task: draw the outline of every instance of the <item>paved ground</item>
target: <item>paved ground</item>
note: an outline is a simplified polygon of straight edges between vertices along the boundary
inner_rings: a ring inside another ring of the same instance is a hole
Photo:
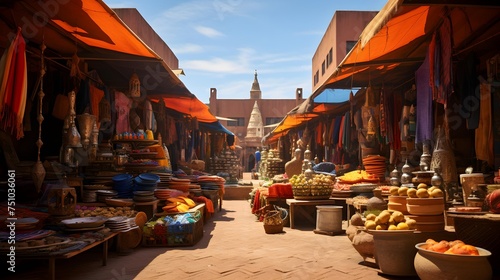
[[[294,229],[285,228],[284,233],[272,235],[266,234],[262,222],[257,222],[246,200],[226,200],[223,205],[223,210],[215,214],[204,226],[204,236],[195,246],[171,248],[159,247],[139,247],[127,254],[120,254],[111,248],[107,266],[101,266],[101,249],[96,248],[70,259],[56,261],[57,279],[127,280],[132,279],[265,279],[408,279],[408,277],[398,278],[381,274],[371,261],[364,263],[362,258],[354,249],[345,234],[333,236],[313,233],[313,228],[302,225]],[[46,279],[48,265],[46,259],[26,262],[18,262],[18,272],[5,279]]]

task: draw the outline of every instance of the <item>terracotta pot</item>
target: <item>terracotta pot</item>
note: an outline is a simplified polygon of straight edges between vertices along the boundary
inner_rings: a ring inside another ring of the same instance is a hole
[[[425,250],[421,248],[425,243],[420,243],[414,246],[418,251],[414,259],[414,266],[419,278],[423,280],[464,280],[468,279],[483,280],[488,280],[492,278],[492,268],[487,258],[492,254],[490,252],[484,249],[476,247],[479,252],[480,256],[459,255],[447,254]]]
[[[373,234],[375,257],[376,261],[382,273],[390,275],[401,276],[415,276],[416,274],[413,263],[415,255],[417,251],[415,247],[416,242],[416,236],[412,230],[370,230],[369,233]]]

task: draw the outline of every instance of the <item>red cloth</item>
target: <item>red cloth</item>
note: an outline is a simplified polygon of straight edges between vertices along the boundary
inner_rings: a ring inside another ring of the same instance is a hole
[[[196,200],[194,201],[205,203],[205,206],[208,213],[215,213],[215,211],[212,200],[207,198],[208,197],[201,196],[197,196],[199,197],[196,197],[192,200]]]
[[[3,79],[7,79],[5,85],[5,90],[3,104],[4,105],[2,113],[0,117],[0,128],[1,128],[7,131],[9,128],[12,133],[16,132],[16,139],[20,139],[24,136],[23,127],[23,121],[27,95],[27,74],[26,55],[25,48],[26,44],[21,33],[21,29],[18,29],[16,37],[10,46],[14,48],[10,65],[5,65],[5,67],[10,69],[4,73]]]
[[[256,212],[261,208],[260,203],[260,190],[257,190],[255,193],[255,195],[253,201],[252,214],[258,213]]]

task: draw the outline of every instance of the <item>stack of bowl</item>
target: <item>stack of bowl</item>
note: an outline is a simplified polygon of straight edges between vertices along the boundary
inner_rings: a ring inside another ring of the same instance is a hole
[[[399,211],[404,214],[409,214],[409,212],[407,210],[407,196],[395,196],[391,195],[388,197],[388,201],[389,201],[387,204],[389,212],[390,211]]]
[[[113,190],[97,190],[96,193],[96,200],[97,202],[106,203],[106,199],[111,198],[113,198],[117,196],[117,191]]]
[[[444,212],[444,198],[407,198],[407,209],[410,215],[409,216],[416,221],[416,230],[419,231],[433,232],[434,231],[443,231],[445,227]]]
[[[133,176],[129,174],[119,174],[112,177],[113,183],[113,188],[117,193],[117,197],[120,198],[132,198],[133,196],[133,186],[134,188],[133,180]]]
[[[151,173],[143,173],[139,175],[134,179],[135,184],[134,191],[153,191],[157,188],[157,184],[160,182],[160,178],[158,175]]]
[[[137,202],[147,202],[155,200],[156,198],[154,195],[154,191],[133,191],[134,195],[133,200]]]

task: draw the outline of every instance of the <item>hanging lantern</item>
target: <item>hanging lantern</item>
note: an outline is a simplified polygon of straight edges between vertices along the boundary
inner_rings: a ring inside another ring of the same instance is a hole
[[[133,73],[129,81],[129,91],[130,97],[134,98],[135,97],[139,97],[141,96],[140,89],[140,82],[139,78],[136,73]]]
[[[375,123],[373,119],[373,116],[371,116],[368,122],[367,127],[367,137],[366,137],[368,141],[372,141],[374,139],[376,132]]]

